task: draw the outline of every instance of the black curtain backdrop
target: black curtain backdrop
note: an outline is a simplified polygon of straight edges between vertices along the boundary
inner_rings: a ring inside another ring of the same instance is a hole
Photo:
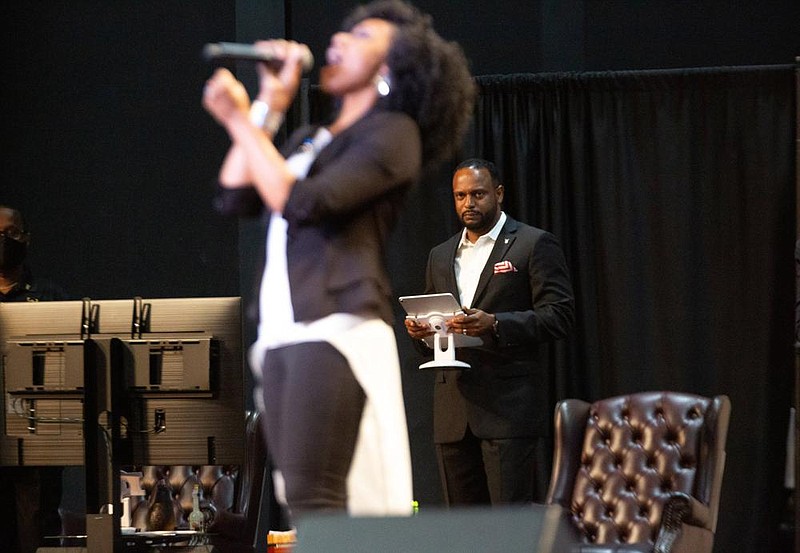
[[[568,396],[591,400],[639,390],[672,389],[707,395],[728,394],[733,408],[716,551],[776,551],[777,522],[783,517],[786,498],[783,488],[787,426],[793,383],[793,247],[795,236],[795,96],[792,66],[609,73],[494,76],[477,78],[480,89],[474,128],[465,153],[495,160],[506,183],[506,209],[516,217],[554,232],[562,241],[572,272],[577,302],[577,324],[573,338],[554,362],[558,385],[555,399]]]
[[[476,78],[480,91],[473,123],[462,157],[479,156],[496,161],[506,187],[505,209],[514,217],[553,232],[560,238],[570,265],[577,302],[577,323],[571,339],[553,348],[552,364],[557,379],[551,402],[570,396],[589,400],[642,390],[667,389],[707,395],[728,394],[733,406],[716,551],[773,552],[778,550],[778,524],[787,515],[784,477],[787,428],[793,385],[793,249],[795,238],[794,81],[791,65],[659,71],[485,76]],[[414,191],[393,242],[389,261],[397,295],[421,292],[428,249],[458,230],[450,198],[451,165],[430,176]],[[416,370],[418,362],[398,321],[415,473],[415,494],[424,501],[440,502],[435,465],[430,448],[430,376]]]
[[[789,411],[793,395],[795,191],[795,86],[792,65],[594,73],[523,74],[476,77],[479,91],[473,123],[460,157],[484,157],[497,163],[506,189],[504,209],[518,219],[553,232],[560,239],[570,265],[577,303],[577,324],[570,339],[551,348],[555,387],[551,403],[570,396],[590,400],[637,391],[660,389],[730,396],[733,408],[715,551],[772,552],[780,550],[779,523],[792,517],[784,484]],[[450,177],[456,158],[413,190],[392,242],[388,259],[396,295],[421,293],[424,288],[424,269],[429,249],[459,230],[451,199]],[[407,339],[397,308],[397,335],[404,366],[404,383],[414,466],[415,495],[423,504],[442,502],[431,443],[432,375],[416,370],[420,361]],[[296,120],[318,120],[329,106],[315,87],[306,87]]]

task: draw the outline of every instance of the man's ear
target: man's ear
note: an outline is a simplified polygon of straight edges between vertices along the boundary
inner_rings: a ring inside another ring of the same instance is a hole
[[[498,202],[498,203],[502,203],[504,196],[504,188],[502,184],[496,187],[495,192],[497,196]]]

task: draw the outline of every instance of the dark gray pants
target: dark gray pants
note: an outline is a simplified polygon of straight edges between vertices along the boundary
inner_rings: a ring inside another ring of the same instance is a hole
[[[460,442],[435,444],[436,451],[445,502],[448,506],[478,504],[502,504],[540,502],[544,501],[550,474],[550,438],[477,439],[468,427],[465,436]]]
[[[263,373],[264,417],[269,454],[276,469],[280,470],[285,483],[286,498],[292,518],[296,518],[309,511],[332,510],[347,510],[347,477],[352,460],[365,401],[365,395],[346,360],[339,351],[326,342],[310,342],[269,350],[266,355]]]

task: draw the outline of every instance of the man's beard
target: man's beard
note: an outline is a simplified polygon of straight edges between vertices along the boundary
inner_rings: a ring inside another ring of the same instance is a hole
[[[467,230],[474,231],[488,230],[488,226],[493,217],[493,214],[474,211],[470,212],[472,218],[468,221],[463,213],[460,218],[463,225]]]

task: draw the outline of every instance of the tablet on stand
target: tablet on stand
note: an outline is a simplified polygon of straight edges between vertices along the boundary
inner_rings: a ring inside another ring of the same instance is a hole
[[[446,321],[464,312],[452,293],[405,296],[400,297],[399,301],[407,313],[407,317],[429,325],[435,333],[424,339],[426,344],[434,350],[434,360],[419,365],[419,369],[469,369],[470,365],[455,358],[455,348],[460,347],[480,346],[483,342],[481,338],[468,336],[451,332],[447,327]]]

